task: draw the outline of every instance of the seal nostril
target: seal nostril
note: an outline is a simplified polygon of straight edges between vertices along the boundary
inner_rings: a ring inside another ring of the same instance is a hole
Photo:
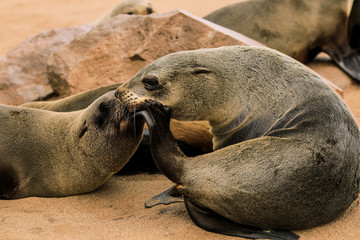
[[[102,102],[99,106],[99,110],[101,113],[108,112],[110,108],[109,103],[107,102]]]
[[[117,98],[119,98],[119,91],[115,91],[114,96]],[[121,97],[121,94],[120,95]]]
[[[153,12],[152,8],[148,7],[146,9],[148,14],[151,14]]]

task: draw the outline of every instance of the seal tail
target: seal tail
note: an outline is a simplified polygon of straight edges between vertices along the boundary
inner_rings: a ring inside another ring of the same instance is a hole
[[[190,201],[185,197],[185,202],[186,208],[192,220],[196,225],[205,230],[226,235],[233,236],[241,237],[251,239],[260,239],[283,240],[294,240],[299,239],[299,236],[289,231],[275,230],[265,230],[258,228],[244,225],[236,223],[219,215],[212,211],[208,209],[202,208],[198,206]]]

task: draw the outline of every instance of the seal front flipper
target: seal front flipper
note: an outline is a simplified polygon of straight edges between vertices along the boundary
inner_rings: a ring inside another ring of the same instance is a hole
[[[208,209],[203,208],[198,206],[185,197],[185,202],[186,208],[192,220],[196,225],[205,230],[226,235],[241,237],[251,239],[261,239],[284,240],[292,240],[299,239],[299,236],[289,231],[265,230],[258,228],[239,224],[227,219]]]
[[[167,205],[174,203],[181,202],[185,201],[181,195],[176,195],[172,194],[177,187],[179,185],[175,185],[167,190],[146,201],[145,206],[146,208],[150,208],[160,204]]]

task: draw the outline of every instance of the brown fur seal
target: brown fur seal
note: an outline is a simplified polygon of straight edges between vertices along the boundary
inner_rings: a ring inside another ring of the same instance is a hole
[[[114,17],[120,14],[126,14],[133,15],[131,14],[138,15],[147,15],[153,13],[154,11],[150,2],[151,1],[145,0],[126,0],[121,2],[117,5],[111,10],[104,15],[101,19],[97,20],[94,24],[97,25],[101,24]]]
[[[18,198],[34,196],[43,197],[58,197],[84,193],[94,190],[100,186],[111,176],[120,170],[130,158],[135,151],[141,140],[144,121],[133,122],[128,120],[128,113],[114,96],[114,90],[102,96],[84,110],[62,113],[14,106],[0,105],[0,131],[1,135],[0,144],[0,198]]]
[[[186,157],[177,147],[168,131],[167,121],[168,113],[161,110],[150,110],[151,114],[159,112],[158,117],[152,117],[156,127],[152,130],[151,118],[147,117],[152,138],[152,148],[153,156],[161,171],[174,182],[184,186],[184,193],[190,215],[198,225],[211,231],[229,233],[232,229],[223,224],[223,219],[217,224],[214,216],[238,223],[268,229],[301,229],[314,227],[331,221],[343,214],[358,196],[360,179],[359,175],[360,151],[359,129],[350,111],[343,100],[324,82],[301,64],[287,56],[269,48],[236,46],[174,53],[163,57],[145,67],[116,91],[116,96],[129,106],[141,106],[146,99],[153,99],[172,108],[172,117],[181,120],[208,120],[213,134],[214,152],[190,158]],[[157,120],[162,117],[166,120]]]
[[[212,22],[239,32],[260,42],[270,47],[280,51],[302,62],[306,63],[313,59],[320,51],[324,51],[346,72],[355,79],[360,80],[360,53],[354,49],[350,47],[347,38],[347,18],[348,0],[274,0],[270,1],[264,0],[247,0],[224,7],[209,14],[203,18]],[[355,24],[358,14],[354,8],[353,15],[354,17],[349,19],[349,25]],[[358,0],[355,0],[354,7],[358,4]],[[355,33],[351,39],[356,39]],[[350,27],[354,30],[357,28]]]

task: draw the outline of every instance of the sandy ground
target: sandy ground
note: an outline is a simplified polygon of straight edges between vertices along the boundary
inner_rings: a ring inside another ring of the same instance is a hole
[[[0,201],[0,239],[8,240],[25,239],[236,239],[234,238],[207,232],[196,227],[189,218],[183,203],[179,203],[166,206],[159,206],[149,209],[144,208],[144,201],[173,185],[163,175],[138,174],[123,176],[115,175],[100,189],[92,193],[76,196],[61,198],[30,198],[7,201]],[[90,23],[101,17],[108,10],[118,3],[118,0],[104,0],[100,1],[90,0],[0,0],[0,56],[5,54],[14,46],[44,30]],[[296,231],[304,239],[360,239],[360,212],[357,201],[350,212],[337,221],[321,227],[304,231]],[[351,82],[347,76],[328,62],[326,68],[322,64],[313,63],[312,66],[325,76],[332,80],[344,89],[344,98],[358,121],[360,123],[360,86]],[[152,0],[154,8],[159,12],[165,12],[180,8],[187,10],[199,16],[203,16],[213,10],[239,0],[214,1],[204,0]]]

